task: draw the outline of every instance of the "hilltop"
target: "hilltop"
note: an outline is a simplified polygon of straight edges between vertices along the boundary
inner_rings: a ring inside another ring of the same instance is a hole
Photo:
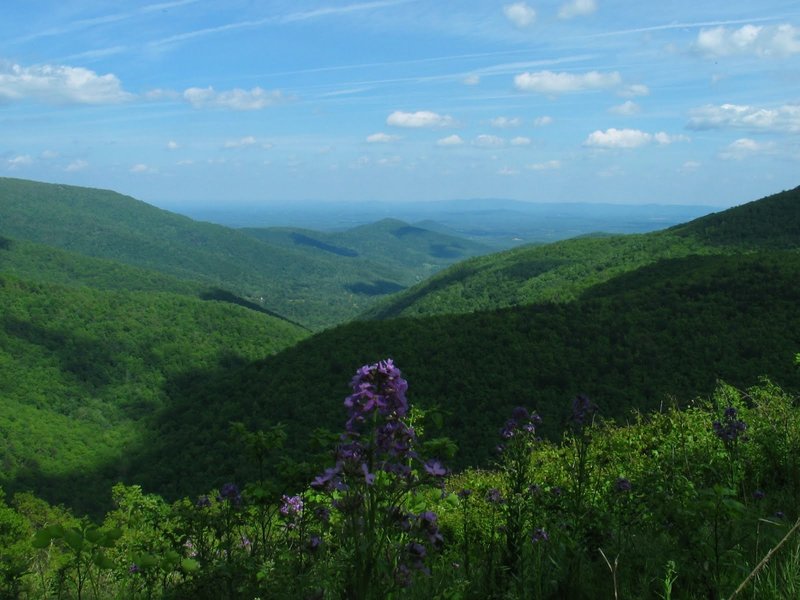
[[[363,257],[320,251],[319,245],[275,243],[278,239],[193,220],[111,191],[0,178],[0,235],[7,238],[30,241],[92,257],[109,259],[191,282],[202,288],[219,289],[308,327],[317,329],[348,320],[369,306],[379,297],[412,284],[442,267],[464,257],[487,251],[479,245],[430,232],[422,241],[407,237],[404,241],[405,261],[386,260],[396,255],[398,238],[389,231],[383,231],[384,241],[391,242],[385,251],[374,235],[382,229],[362,228],[348,237],[351,241],[362,235],[368,241],[371,256]],[[313,240],[311,234],[298,234],[299,239]]]
[[[795,249],[800,241],[800,187],[756,201],[696,219],[691,222],[653,233],[619,236],[580,237],[540,246],[529,246],[461,262],[417,285],[386,299],[363,313],[364,319],[383,319],[399,317],[462,313],[544,302],[561,302],[573,300],[584,290],[615,276],[664,259],[693,255],[746,252],[761,249]]]

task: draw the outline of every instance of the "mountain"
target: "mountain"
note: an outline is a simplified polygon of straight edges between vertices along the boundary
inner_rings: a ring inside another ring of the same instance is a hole
[[[577,300],[465,314],[351,323],[322,332],[261,361],[223,372],[212,370],[175,382],[176,401],[155,415],[141,453],[132,452],[135,464],[152,465],[161,457],[158,470],[150,469],[145,480],[152,489],[199,490],[196,472],[186,473],[181,466],[189,461],[218,482],[234,475],[244,476],[218,423],[244,420],[253,430],[284,422],[287,429],[289,454],[304,460],[312,453],[311,437],[317,427],[340,430],[344,421],[348,377],[358,366],[391,356],[410,381],[409,401],[442,415],[442,427],[426,423],[426,438],[447,435],[461,448],[451,466],[487,465],[499,440],[497,432],[515,405],[533,407],[544,417],[543,434],[557,439],[566,426],[571,398],[585,392],[598,404],[604,417],[626,420],[634,410],[656,410],[676,397],[690,399],[711,392],[719,378],[738,386],[752,385],[763,374],[789,389],[800,389],[800,374],[791,361],[800,344],[800,286],[800,254],[791,251],[728,256],[696,256],[665,260],[612,279],[583,293]],[[208,406],[207,412],[195,413],[195,406]]]
[[[363,319],[375,319],[469,312],[543,302],[562,302],[577,298],[582,291],[615,276],[664,259],[700,254],[713,254],[751,251],[757,249],[794,249],[800,242],[800,187],[776,195],[706,216],[663,231],[637,235],[582,237],[540,246],[529,246],[465,261],[441,272],[420,284],[384,300],[364,312]]]
[[[323,232],[292,228],[243,228],[239,230],[260,240],[305,252],[310,259],[331,255],[349,258],[349,264],[363,264],[377,271],[378,265],[385,269],[391,269],[392,276],[403,283],[402,288],[415,283],[454,263],[476,255],[486,254],[491,250],[487,246],[452,235],[436,232],[395,219],[383,219],[376,222],[337,232]]]
[[[84,507],[97,507],[97,490],[127,475],[125,453],[140,442],[152,414],[170,402],[167,382],[200,370],[245,364],[290,346],[308,335],[308,331],[283,320],[238,306],[166,292],[109,290],[26,281],[8,274],[0,274],[0,417],[1,484],[11,489],[33,488],[50,499]]]
[[[473,240],[500,250],[531,243],[547,243],[600,231],[621,234],[649,232],[687,221],[712,212],[713,207],[692,205],[624,204],[610,204],[583,202],[534,203],[497,198],[438,201],[412,201],[393,203],[366,202],[337,204],[321,202],[311,202],[291,205],[237,206],[226,205],[224,209],[180,207],[192,217],[234,227],[266,227],[272,225],[299,227],[327,231],[341,231],[388,218],[399,219],[416,226]]]
[[[327,252],[310,254],[304,245],[272,243],[223,226],[195,221],[111,191],[41,183],[0,177],[0,235],[8,238],[35,242],[97,258],[105,258],[192,282],[206,288],[219,289],[312,328],[321,328],[349,319],[362,311],[380,296],[410,285],[436,268],[430,265],[400,268],[379,258],[356,260],[351,256]],[[439,256],[437,265],[450,264],[461,257],[479,252],[478,245],[465,243],[453,252],[455,240],[442,238],[442,255],[450,251],[450,257]],[[406,244],[408,258],[412,257],[411,244]]]

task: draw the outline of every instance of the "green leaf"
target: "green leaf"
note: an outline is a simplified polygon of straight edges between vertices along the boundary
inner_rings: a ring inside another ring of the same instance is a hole
[[[111,569],[116,566],[114,562],[108,557],[102,553],[97,553],[94,558],[94,562],[99,568],[104,569]]]
[[[36,532],[31,543],[34,548],[41,549],[48,547],[54,537],[45,529]]]
[[[70,548],[76,552],[82,552],[84,545],[84,537],[80,530],[75,528],[71,528],[64,531],[63,538]]]
[[[181,568],[186,572],[192,572],[197,571],[200,567],[199,562],[190,558],[186,558],[181,561]]]
[[[85,539],[93,544],[97,544],[103,538],[103,534],[95,527],[90,527],[85,530],[84,535]]]

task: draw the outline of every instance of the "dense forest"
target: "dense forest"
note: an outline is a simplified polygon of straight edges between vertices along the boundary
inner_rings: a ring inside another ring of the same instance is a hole
[[[597,585],[633,597],[670,597],[667,588],[677,581],[676,597],[719,597],[746,579],[765,549],[790,531],[800,496],[798,473],[800,371],[793,357],[800,351],[800,187],[649,235],[590,236],[459,260],[486,251],[474,243],[391,220],[333,235],[294,229],[231,229],[192,221],[110,192],[0,179],[0,459],[0,597],[157,597],[418,597],[422,598],[589,597]],[[767,598],[800,577],[800,561],[784,557],[769,579],[756,582]],[[368,304],[442,268],[420,284],[388,297],[353,320]],[[722,521],[736,529],[720,534]]]

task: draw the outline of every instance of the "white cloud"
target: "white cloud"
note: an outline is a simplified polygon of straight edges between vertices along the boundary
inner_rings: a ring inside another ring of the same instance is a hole
[[[561,162],[558,160],[550,160],[529,165],[526,168],[537,171],[552,170],[561,169]]]
[[[553,118],[549,116],[546,115],[537,117],[534,121],[534,126],[541,127],[549,125],[553,123]]]
[[[280,90],[268,91],[258,87],[248,90],[237,88],[228,91],[216,92],[212,86],[205,88],[199,88],[195,87],[184,90],[183,98],[196,108],[226,108],[239,111],[258,110],[286,101],[286,97]]]
[[[699,169],[702,165],[702,163],[695,161],[690,160],[684,162],[679,171],[686,172],[693,172]]]
[[[633,115],[639,113],[641,109],[640,109],[639,105],[632,101],[629,100],[621,104],[611,107],[608,111],[614,114],[626,116]]]
[[[12,170],[14,170],[31,165],[34,162],[32,157],[29,155],[19,155],[6,160],[7,167]]]
[[[641,84],[631,84],[623,87],[617,94],[623,97],[632,97],[645,96],[649,95],[650,91],[647,85]]]
[[[247,136],[234,140],[229,140],[224,143],[224,148],[240,148],[249,147],[257,144],[257,139],[253,136]]]
[[[531,144],[531,139],[529,137],[521,136],[516,136],[509,141],[512,146],[523,146]]]
[[[505,166],[499,170],[498,169],[497,174],[504,176],[511,176],[519,174],[518,170],[511,167]]]
[[[92,71],[81,67],[46,65],[28,67],[0,62],[0,103],[29,100],[44,102],[50,104],[110,104],[123,102],[134,97],[122,89],[119,79],[112,74],[99,75]]]
[[[680,135],[674,136],[663,132],[659,132],[655,134],[648,133],[640,130],[630,129],[621,129],[611,128],[604,131],[597,130],[590,134],[585,141],[584,145],[592,147],[603,148],[621,148],[628,149],[635,148],[653,143],[664,145],[679,141],[688,141],[688,137]]]
[[[51,150],[46,150],[41,153],[41,157],[44,159],[53,159],[59,157],[59,153],[55,151]]]
[[[568,19],[579,16],[585,16],[591,14],[596,11],[597,7],[595,0],[571,0],[560,7],[558,14],[559,18]]]
[[[774,148],[773,144],[768,142],[760,143],[755,140],[748,138],[740,138],[730,144],[720,153],[720,157],[726,160],[742,160],[750,157],[754,155],[769,152]]]
[[[456,122],[450,115],[441,115],[437,113],[429,111],[406,112],[402,111],[395,111],[387,117],[386,123],[391,126],[411,128],[437,128],[453,126]]]
[[[129,170],[130,173],[136,174],[153,173],[157,172],[157,169],[142,163],[140,163],[132,166]]]
[[[502,137],[492,135],[482,134],[475,137],[473,145],[484,148],[495,148],[502,147],[505,143]]]
[[[377,160],[376,163],[381,166],[395,166],[401,163],[403,159],[399,156],[395,155],[388,157],[384,157]]]
[[[469,85],[471,86],[478,85],[480,82],[480,78],[478,75],[474,74],[470,74],[465,77],[462,81],[465,85]]]
[[[440,139],[435,143],[440,146],[451,146],[464,145],[464,140],[458,135],[454,134]]]
[[[503,6],[504,14],[508,20],[518,28],[524,28],[530,26],[536,20],[536,11],[524,2],[518,2]]]
[[[549,71],[540,71],[535,73],[527,72],[517,75],[514,79],[515,86],[518,90],[548,94],[555,94],[597,89],[605,89],[617,86],[622,82],[619,72],[602,73],[594,71],[583,74],[576,74],[565,72],[556,73]]]
[[[75,172],[83,170],[88,168],[89,164],[86,160],[78,159],[73,161],[63,169],[67,172]]]
[[[175,150],[179,148],[179,144],[175,141],[173,140],[169,140],[166,145],[167,149],[171,150]]]
[[[387,134],[382,132],[378,132],[367,136],[366,141],[369,143],[387,143],[398,140],[399,136]]]
[[[738,29],[730,29],[723,26],[701,30],[693,47],[698,53],[711,58],[739,55],[752,55],[762,57],[784,57],[800,53],[800,29],[788,24],[784,24],[776,26],[758,26],[747,24]]]
[[[718,106],[709,105],[691,111],[691,117],[687,126],[697,130],[723,128],[784,132],[788,131],[794,133],[800,132],[800,104],[789,104],[770,109],[753,107],[748,105],[725,104]]]
[[[511,118],[503,116],[499,116],[490,120],[490,124],[494,127],[499,128],[508,128],[519,127],[522,123],[521,119],[517,117],[513,117]]]

